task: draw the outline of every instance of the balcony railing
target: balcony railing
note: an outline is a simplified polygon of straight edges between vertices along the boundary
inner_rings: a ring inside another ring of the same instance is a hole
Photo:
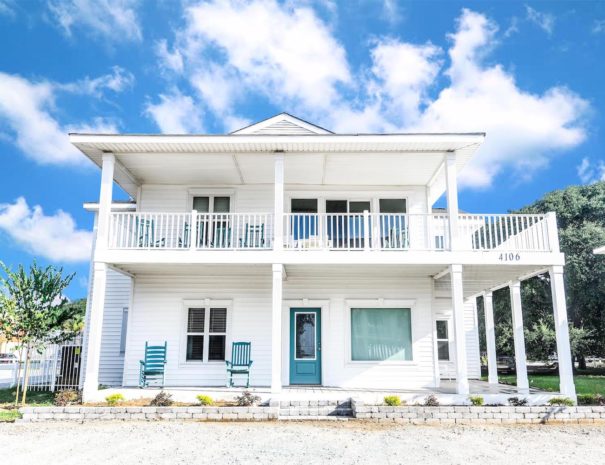
[[[445,250],[518,252],[522,251],[545,252],[554,251],[546,215],[459,215],[456,234],[450,235],[448,214],[362,213],[287,213],[283,215],[284,249],[294,251],[330,250],[337,251],[441,251]],[[274,226],[274,215],[269,213],[194,213],[151,213],[129,212],[112,213],[109,225],[109,249],[221,250],[273,250]],[[450,243],[453,238],[457,242],[455,248]]]

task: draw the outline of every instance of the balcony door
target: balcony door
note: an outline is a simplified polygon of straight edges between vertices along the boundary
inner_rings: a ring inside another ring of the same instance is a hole
[[[201,214],[199,221],[199,246],[207,248],[227,248],[231,246],[232,239],[231,220],[229,213],[231,204],[231,198],[227,196],[195,196],[193,199],[193,209]]]
[[[358,248],[364,248],[365,243],[364,238],[364,230],[363,211],[371,212],[371,200],[326,200],[327,226],[328,237],[331,242],[333,248],[339,249]]]
[[[406,215],[407,206],[405,199],[391,198],[393,199],[379,199],[379,206],[380,212],[379,219],[381,247],[384,249],[405,249],[409,248],[409,227]]]
[[[291,199],[291,210],[290,225],[289,225],[293,240],[298,244],[303,245],[302,243],[318,235],[318,199],[305,198],[307,199]]]

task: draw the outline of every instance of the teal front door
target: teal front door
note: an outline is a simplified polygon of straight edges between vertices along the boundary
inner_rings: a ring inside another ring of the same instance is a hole
[[[317,308],[290,308],[290,384],[297,385],[321,385],[321,309]]]

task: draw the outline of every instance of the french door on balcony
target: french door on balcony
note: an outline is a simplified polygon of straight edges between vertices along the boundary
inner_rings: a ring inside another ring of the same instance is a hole
[[[230,216],[231,198],[227,196],[195,196],[193,199],[193,209],[201,214],[198,226],[198,247],[223,248],[227,248],[231,247],[232,235],[232,228]]]
[[[371,200],[326,200],[327,235],[330,243],[330,247],[336,249],[362,249],[365,245],[364,216],[364,211],[371,212]]]

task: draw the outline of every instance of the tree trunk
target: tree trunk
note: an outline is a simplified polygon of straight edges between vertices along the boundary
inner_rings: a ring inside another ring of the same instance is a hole
[[[581,370],[586,370],[586,360],[584,355],[582,354],[580,355],[578,355],[578,369]]]
[[[30,348],[28,344],[26,352],[26,360],[24,378],[23,388],[22,405],[25,406],[26,402],[27,393],[29,377],[30,359]]]
[[[15,402],[15,406],[18,406],[19,400],[19,396],[21,384],[21,367],[23,356],[23,346],[21,346],[19,357],[17,364],[17,380],[16,389]]]

